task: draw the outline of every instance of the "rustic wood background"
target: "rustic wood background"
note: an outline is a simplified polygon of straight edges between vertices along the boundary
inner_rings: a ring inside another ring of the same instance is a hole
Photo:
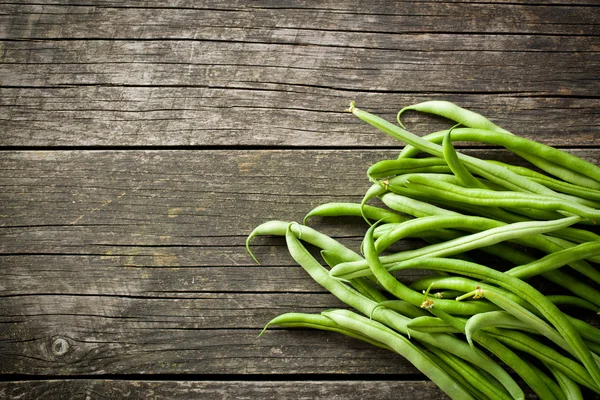
[[[480,112],[514,133],[565,149],[600,165],[600,5],[597,0],[497,1],[268,1],[110,1],[0,1],[0,372],[7,382],[0,383],[0,398],[24,399],[176,398],[441,398],[440,392],[400,357],[332,333],[275,329],[257,339],[259,331],[270,318],[290,310],[314,312],[340,305],[293,264],[280,239],[260,238],[253,243],[262,266],[255,265],[245,251],[244,240],[254,226],[271,219],[299,220],[313,207],[326,201],[357,201],[369,185],[364,171],[372,162],[396,154],[400,145],[343,111],[350,100],[391,120],[401,106],[431,99],[446,99]],[[356,247],[365,227],[357,220],[314,220],[312,224]],[[407,114],[405,122],[420,134],[448,125],[447,121]],[[500,150],[477,146],[464,150],[480,156],[504,157]]]

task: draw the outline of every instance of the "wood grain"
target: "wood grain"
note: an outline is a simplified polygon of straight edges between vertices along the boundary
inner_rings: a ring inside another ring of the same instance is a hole
[[[314,87],[351,91],[394,92],[441,92],[484,93],[493,90],[498,93],[527,93],[533,95],[560,95],[562,91],[570,95],[591,97],[596,95],[598,86],[586,78],[599,64],[598,51],[569,52],[567,58],[563,52],[499,51],[468,51],[456,49],[435,51],[415,50],[391,50],[333,47],[325,50],[320,46],[203,41],[165,41],[58,40],[54,41],[8,41],[3,44],[3,61],[0,71],[5,86],[37,86],[102,85],[151,86],[193,86],[225,88],[261,88]],[[598,48],[598,40],[586,38],[579,46],[590,44],[593,50]],[[552,91],[548,90],[548,82],[554,82]],[[577,69],[572,68],[573,63],[577,64]]]
[[[292,40],[307,35],[318,37],[318,32],[415,33],[464,33],[471,34],[492,33],[590,35],[596,34],[598,25],[597,4],[590,0],[570,5],[566,1],[559,4],[484,2],[446,2],[420,1],[400,2],[374,1],[367,4],[356,1],[323,1],[316,5],[287,2],[280,3],[266,0],[249,3],[242,1],[227,2],[213,1],[203,2],[183,1],[166,4],[156,1],[141,6],[112,1],[97,1],[89,5],[79,5],[66,1],[61,5],[37,3],[4,4],[2,10],[6,22],[0,36],[11,38],[102,37],[114,38],[152,38],[177,37],[195,38],[214,37],[220,34],[226,39],[241,35],[261,38],[268,37],[269,29],[276,28]],[[328,35],[320,40],[324,43],[332,42]],[[57,15],[66,23],[61,24]]]
[[[4,359],[0,373],[45,375],[120,374],[259,374],[266,373],[397,374],[416,373],[402,358],[337,335],[308,331],[271,331],[259,339],[255,337],[267,321],[284,311],[318,312],[343,305],[311,280],[289,257],[280,238],[257,238],[252,245],[263,266],[256,266],[245,251],[244,238],[256,225],[271,219],[300,220],[311,207],[327,201],[358,201],[368,186],[364,171],[374,161],[395,156],[397,150],[249,150],[161,151],[5,151],[1,160],[0,227],[0,353]],[[309,223],[358,250],[366,227],[362,220],[316,218]],[[465,150],[482,157],[508,159],[505,150]],[[572,149],[573,154],[598,163],[598,153],[591,149]],[[416,275],[402,274],[401,279],[411,281]]]
[[[447,398],[435,385],[428,381],[384,380],[371,381],[367,380],[353,380],[335,381],[319,380],[297,381],[187,381],[181,382],[157,381],[89,380],[64,380],[24,381],[5,383],[0,383],[0,394],[6,400],[15,400],[68,398],[74,400],[96,400],[108,398],[135,399],[161,399],[168,398],[187,399],[208,398],[231,399],[247,399],[251,398],[303,400],[324,399],[340,399],[357,400],[367,398],[376,398],[382,400],[408,400],[418,398],[429,398],[433,396],[437,399]]]
[[[368,7],[354,2],[320,2],[318,7],[262,1],[246,5],[242,2],[174,3],[166,8],[161,2],[137,6],[100,0],[96,6],[52,3],[0,4],[0,115],[5,131],[0,146],[337,146],[391,146],[395,144],[342,112],[351,99],[391,120],[400,107],[429,99],[446,99],[481,112],[515,133],[554,145],[596,146],[600,139],[594,128],[598,125],[598,80],[588,78],[598,70],[600,42],[596,34],[598,23],[594,7],[580,3],[575,7],[564,4],[523,5],[498,3],[372,2]],[[409,115],[408,120],[419,134],[448,125],[438,121]]]
[[[324,0],[319,2],[187,0],[134,2],[103,0],[86,1],[0,1],[0,375],[15,382],[0,383],[0,398],[299,398],[441,398],[441,392],[400,356],[334,333],[273,328],[256,338],[266,321],[286,311],[316,312],[343,305],[309,278],[288,256],[282,238],[258,237],[251,244],[262,265],[256,266],[245,251],[244,238],[257,225],[271,219],[300,220],[312,207],[330,201],[359,201],[368,186],[365,169],[379,159],[396,157],[399,144],[342,111],[350,100],[392,121],[401,106],[431,99],[445,99],[482,113],[519,135],[562,148],[600,165],[598,78],[600,45],[598,3],[593,0],[554,0],[516,2],[512,0],[395,1]],[[358,250],[366,227],[359,218],[314,218],[309,224]],[[407,112],[404,122],[417,134],[449,127],[451,122]],[[460,143],[465,153],[515,162],[506,152],[482,145]],[[421,273],[403,273],[399,278],[408,282]],[[420,245],[415,241],[405,241],[404,249]]]
[[[267,147],[272,146],[319,147],[362,147],[401,146],[398,142],[361,122],[343,111],[353,99],[362,107],[393,121],[399,107],[431,99],[448,100],[484,114],[500,125],[522,136],[555,146],[575,144],[579,146],[597,146],[600,142],[596,127],[600,122],[597,99],[554,97],[533,97],[509,95],[424,93],[410,94],[356,92],[313,87],[290,87],[279,89],[272,85],[264,85],[257,89],[200,87],[116,87],[82,86],[63,88],[0,88],[0,115],[5,131],[0,137],[0,146],[231,146]],[[416,133],[422,134],[452,126],[449,121],[407,112],[403,119],[407,127]]]

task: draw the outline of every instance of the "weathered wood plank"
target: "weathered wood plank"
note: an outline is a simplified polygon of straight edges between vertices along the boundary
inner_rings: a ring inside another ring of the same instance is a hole
[[[391,119],[400,106],[432,98],[448,99],[479,110],[517,133],[556,145],[577,144],[594,145],[600,140],[594,129],[597,124],[597,85],[589,78],[598,68],[599,36],[590,34],[568,36],[598,25],[594,7],[556,5],[476,4],[421,2],[403,3],[375,2],[358,10],[355,2],[327,2],[316,6],[277,4],[266,1],[246,6],[244,2],[189,4],[135,6],[110,2],[97,2],[98,6],[24,4],[1,4],[0,37],[4,37],[0,67],[0,115],[4,129],[0,146],[167,146],[172,145],[333,146],[390,146],[394,141],[374,134],[342,111],[350,99]],[[540,109],[545,115],[543,130],[538,127]],[[469,30],[482,21],[488,27]],[[476,10],[477,19],[467,17]],[[570,26],[561,34],[560,26]],[[422,132],[432,130],[427,123]]]
[[[289,375],[296,374],[418,374],[417,370],[399,355],[339,334],[309,330],[270,330],[258,339],[259,330],[221,329],[208,330],[181,327],[163,328],[136,326],[134,322],[126,328],[119,319],[104,318],[104,322],[89,326],[91,321],[60,319],[55,319],[54,325],[38,326],[33,337],[26,328],[22,331],[16,330],[13,336],[2,335],[0,346],[3,361],[0,367],[0,374],[54,375],[125,374],[281,374]]]
[[[370,398],[382,400],[406,400],[432,398],[441,399],[448,398],[432,383],[427,381],[387,380],[355,380],[333,381],[322,380],[306,381],[263,381],[257,382],[245,381],[159,381],[89,380],[57,380],[8,382],[0,383],[0,395],[6,400],[29,400],[67,398],[74,400],[93,400],[107,398],[159,399],[164,398],[190,399],[205,398],[232,399],[286,399],[293,400],[336,399],[359,400]]]
[[[0,194],[1,253],[53,254],[137,255],[169,257],[169,253],[154,253],[161,248],[203,248],[231,246],[227,257],[209,256],[205,262],[199,257],[195,265],[235,265],[247,259],[244,253],[243,240],[257,225],[271,219],[279,219],[301,221],[308,211],[320,204],[331,201],[359,201],[370,184],[365,177],[368,166],[381,159],[395,157],[397,150],[367,150],[223,151],[51,151],[3,152],[0,161],[0,184],[3,190]],[[351,221],[340,221],[338,225],[331,225],[326,231],[334,236],[355,237],[364,234],[364,226]],[[593,149],[573,149],[573,153],[600,165],[600,155]],[[507,156],[507,152],[496,150],[482,151],[468,150],[468,154],[477,154],[484,158]],[[316,226],[327,227],[331,222],[315,219]]]
[[[144,6],[98,1],[93,5],[77,5],[67,1],[65,5],[43,4],[3,4],[0,37],[19,39],[24,38],[151,38],[182,37],[187,38],[222,37],[227,40],[239,36],[269,40],[268,31],[274,28],[279,30],[278,38],[288,36],[289,41],[306,35],[306,31],[342,32],[401,33],[446,32],[459,33],[493,33],[589,35],[596,34],[599,22],[594,2],[590,7],[580,3],[575,6],[564,3],[560,5],[538,4],[494,4],[490,2],[435,2],[429,1],[395,2],[379,1],[366,4],[355,1],[325,1],[315,5],[266,1],[248,3],[243,1],[231,2],[185,2],[166,5],[160,2],[151,2]]]
[[[266,251],[259,251],[255,245],[253,249],[264,265],[251,265],[249,256],[240,254],[240,266],[197,266],[195,260],[201,257],[188,253],[181,253],[176,257],[138,256],[67,256],[58,255],[50,256],[3,256],[0,274],[3,296],[17,296],[24,293],[46,295],[54,294],[101,295],[133,297],[137,296],[159,298],[201,298],[207,293],[222,293],[226,297],[234,293],[262,293],[277,292],[310,294],[324,292],[322,288],[310,280],[304,270],[295,264],[286,266],[273,266],[293,263],[284,246],[270,246],[271,257],[262,256]],[[406,279],[411,280],[424,274],[419,272],[405,271],[400,275]],[[273,239],[264,239],[273,242],[281,242]],[[357,239],[353,244],[360,245]],[[205,258],[204,252],[198,252]]]
[[[128,41],[94,40],[68,41],[7,41],[3,43],[3,64],[0,64],[0,75],[5,86],[131,85],[136,86],[187,86],[198,85],[205,87],[259,89],[271,86],[280,90],[289,87],[316,87],[355,91],[394,92],[523,92],[535,95],[559,95],[564,92],[577,96],[595,96],[598,91],[597,82],[588,78],[600,65],[599,52],[569,52],[567,56],[562,52],[429,51],[384,51],[380,49],[335,47],[325,50],[321,47],[278,44],[182,41]],[[592,47],[598,49],[598,40],[593,40]]]
[[[413,369],[398,357],[336,335],[308,331],[296,332],[275,330],[256,340],[256,335],[265,322],[279,313],[290,311],[318,312],[341,304],[316,285],[286,254],[281,239],[257,238],[255,249],[264,266],[256,267],[245,252],[244,238],[256,225],[270,219],[301,219],[309,208],[325,201],[357,201],[368,186],[363,172],[371,162],[397,154],[395,150],[314,150],[310,151],[83,151],[3,152],[0,161],[0,211],[2,226],[0,230],[0,294],[3,300],[0,309],[0,372],[13,374],[178,373],[222,374],[229,373],[375,373],[394,374],[415,373]],[[360,220],[316,219],[310,223],[358,248],[365,226]],[[570,151],[596,163],[599,155],[594,149]],[[499,150],[467,150],[472,154],[488,157],[507,155]]]
[[[431,99],[449,100],[469,109],[482,113],[500,125],[522,136],[556,146],[566,145],[591,146],[600,145],[598,100],[563,97],[532,97],[506,94],[502,95],[425,93],[421,94],[373,93],[346,91],[312,87],[291,87],[281,90],[270,85],[261,89],[234,89],[199,87],[174,88],[162,87],[98,87],[82,86],[66,88],[0,88],[0,116],[4,131],[0,138],[0,146],[153,146],[188,145],[211,146],[370,146],[399,146],[398,142],[369,127],[344,111],[351,99],[361,106],[393,121],[400,107]],[[404,120],[408,128],[421,134],[449,127],[450,122],[414,113],[406,113]]]

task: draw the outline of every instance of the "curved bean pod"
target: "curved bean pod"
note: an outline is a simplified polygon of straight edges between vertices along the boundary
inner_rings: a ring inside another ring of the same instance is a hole
[[[462,333],[460,331],[450,325],[446,322],[438,318],[430,316],[421,316],[413,319],[407,326],[409,331],[414,330],[421,332],[434,333]]]
[[[502,146],[525,158],[533,164],[551,173],[560,173],[561,178],[576,184],[596,190],[600,190],[600,167],[560,150],[528,139],[491,130],[474,128],[458,128],[453,131],[453,140],[477,142]],[[418,151],[417,149],[431,153],[425,149],[422,142],[414,141],[411,146],[404,149],[400,154],[400,158],[413,157]],[[422,139],[433,144],[441,143],[448,130],[444,130],[424,136]],[[584,171],[586,174],[580,174],[574,171]]]
[[[537,330],[532,328],[516,317],[506,311],[490,311],[492,312],[482,313],[474,315],[467,320],[465,327],[465,334],[468,340],[471,344],[473,334],[480,330],[484,330],[487,328],[492,327],[510,329],[525,331],[525,332],[539,334]]]
[[[501,132],[512,135],[510,132],[496,125],[487,118],[482,115],[461,107],[451,102],[447,101],[433,100],[435,101],[427,101],[405,107],[398,112],[397,116],[397,120],[400,126],[404,128],[404,127],[400,119],[402,114],[407,111],[411,110],[428,113],[444,117],[452,120],[462,125],[477,127],[484,129]]]
[[[303,226],[299,224],[293,224],[292,228],[297,235],[307,242],[320,248],[332,251],[339,254],[346,260],[359,260],[363,258],[360,255],[344,246],[337,241],[307,226]],[[251,232],[246,241],[246,248],[248,252],[255,261],[259,263],[250,248],[250,243],[253,238],[257,236],[268,235],[285,236],[287,229],[291,222],[273,220],[262,224],[258,226]]]
[[[392,328],[401,333],[407,334],[406,326],[410,320],[402,315],[384,307],[362,295],[338,280],[331,278],[328,272],[306,249],[301,243],[294,232],[292,224],[287,223],[289,227],[285,233],[289,252],[297,263],[318,283],[343,302],[353,308]],[[451,352],[488,372],[493,376],[512,394],[514,398],[524,399],[523,392],[509,374],[483,352],[475,351],[465,342],[451,335],[437,334],[415,333],[413,337],[419,340]]]
[[[554,376],[560,387],[565,396],[565,400],[584,400],[582,393],[578,385],[570,378],[560,370],[552,366],[546,365],[546,366]]]
[[[474,177],[465,167],[460,160],[456,151],[452,143],[451,134],[453,129],[452,127],[444,137],[442,144],[444,158],[450,168],[456,177],[459,179],[463,186],[467,187],[489,189],[489,187]]]
[[[303,222],[305,225],[308,218],[317,216],[324,217],[351,216],[359,216],[374,220],[383,220],[390,223],[399,223],[408,220],[409,218],[392,211],[381,208],[368,205],[364,205],[353,203],[339,203],[325,203],[311,210],[305,217]]]
[[[354,331],[360,332],[364,335],[372,338],[377,341],[385,344],[389,347],[412,363],[416,368],[428,377],[441,389],[453,399],[473,399],[473,397],[460,386],[453,379],[434,363],[431,360],[422,350],[418,348],[408,340],[381,323],[366,318],[347,310],[324,311],[322,315],[326,316],[342,327]]]
[[[410,260],[396,265],[395,269],[420,268],[448,271],[487,281],[510,291],[518,295],[538,309],[541,314],[553,325],[588,371],[592,377],[596,385],[600,387],[600,368],[580,335],[566,316],[542,294],[525,282],[519,279],[484,266],[467,262],[462,260],[434,258],[424,258],[426,259]]]
[[[387,265],[414,258],[447,256],[482,247],[510,239],[521,238],[539,233],[546,232],[562,228],[578,221],[580,217],[567,217],[560,220],[553,221],[517,223],[508,225],[500,223],[498,227],[450,241],[428,246],[418,249],[401,252],[381,257],[381,262]],[[369,275],[369,267],[367,259],[339,264],[331,270],[331,276],[341,279],[351,279],[357,277]],[[418,219],[405,222],[404,224],[418,225],[423,223]]]
[[[553,393],[546,384],[527,362],[497,340],[486,333],[481,331],[476,333],[474,338],[477,342],[512,368],[528,385],[541,399],[556,399]],[[465,322],[439,309],[435,303],[429,310],[432,314],[445,321],[458,330],[465,332]]]
[[[495,160],[487,160],[488,162],[496,164],[508,169],[522,176],[525,176],[532,180],[537,182],[555,191],[595,201],[600,203],[600,189],[592,189],[561,180],[555,179],[551,177],[521,166],[516,166]],[[414,160],[412,159],[401,159],[404,160]]]
[[[533,313],[496,291],[492,289],[487,289],[479,288],[472,292],[476,294],[474,298],[486,298],[519,320],[528,327],[538,332],[571,354],[575,354],[575,352],[559,332],[547,323]],[[467,321],[465,332],[469,344],[473,345],[470,333],[476,332],[477,326],[471,326],[471,330],[467,329],[469,322]],[[468,296],[469,294],[463,295]]]
[[[395,175],[414,172],[426,172],[449,173],[451,171],[444,159],[437,157],[429,157],[425,158],[409,158],[389,160],[382,160],[372,165],[367,171],[367,176],[371,179],[384,178]]]
[[[504,168],[470,156],[458,152],[458,157],[470,171],[500,185],[512,190],[552,195],[557,193],[556,192]],[[385,133],[399,140],[412,145],[434,156],[443,157],[443,151],[441,147],[407,131],[394,125],[383,119],[367,112],[359,109],[352,103],[349,109],[354,115]]]
[[[393,350],[385,344],[375,340],[368,336],[362,334],[358,332],[347,329],[336,323],[331,319],[319,314],[313,314],[292,312],[282,314],[274,318],[267,323],[261,332],[259,336],[263,335],[266,330],[272,325],[274,325],[285,328],[306,328],[330,331],[339,333],[364,341],[368,343],[389,350]]]
[[[424,296],[420,293],[414,291],[401,283],[393,276],[386,269],[380,261],[373,240],[373,233],[375,226],[374,224],[366,233],[363,243],[363,247],[368,267],[382,287],[398,298],[406,301],[416,306],[421,306],[424,302]],[[452,314],[467,315],[472,315],[479,312],[484,312],[497,309],[494,307],[472,305],[477,303],[475,302],[462,303],[453,300],[439,299],[436,302],[437,307],[443,309]],[[427,297],[425,302],[433,299],[431,296]],[[332,268],[329,275],[336,277],[332,273]]]
[[[489,207],[526,208],[530,208],[548,211],[561,211],[591,219],[600,219],[600,210],[553,196],[507,191],[499,192],[485,189],[471,188],[466,188],[446,182],[432,180],[417,174],[412,174],[407,176],[404,183],[407,188],[414,190],[444,199],[473,205]]]
[[[524,333],[508,329],[494,328],[488,328],[487,333],[508,346],[532,355],[541,361],[550,365],[560,370],[579,383],[598,393],[600,390],[585,368],[580,364],[573,360],[563,355],[551,347],[543,344]]]

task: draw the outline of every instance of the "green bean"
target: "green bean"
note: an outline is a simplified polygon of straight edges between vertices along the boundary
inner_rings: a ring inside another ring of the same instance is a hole
[[[407,326],[409,331],[414,330],[421,332],[434,333],[461,333],[460,331],[451,326],[446,322],[438,318],[429,316],[421,316],[413,319]]]
[[[467,262],[462,260],[435,258],[425,258],[416,260],[409,260],[395,265],[395,270],[418,267],[434,270],[439,269],[446,272],[450,271],[486,281],[504,288],[518,295],[538,309],[543,316],[554,326],[565,340],[576,356],[584,365],[594,380],[596,385],[600,385],[600,369],[580,335],[566,316],[552,303],[543,295],[525,282],[519,279],[484,266]]]
[[[355,260],[363,259],[360,255],[349,249],[337,241],[307,226],[303,226],[298,224],[293,224],[292,229],[307,242],[327,251],[336,256],[335,263],[344,261]],[[249,243],[255,236],[264,235],[273,235],[284,236],[290,223],[282,221],[270,221],[255,228],[246,241],[246,246],[247,250],[254,260],[258,263],[258,261],[250,250]],[[362,279],[354,279],[349,282],[364,294],[377,301],[382,301],[386,298],[373,289],[370,284]],[[333,261],[330,257],[327,261],[331,262]]]
[[[479,371],[471,365],[465,362],[451,353],[440,350],[436,351],[434,346],[426,345],[425,347],[431,351],[444,363],[450,367],[450,370],[459,371],[458,375],[464,378],[462,385],[471,393],[481,399],[483,398],[501,400],[507,400],[511,398],[501,385],[500,387],[493,384],[494,380],[490,380]]]
[[[551,177],[521,166],[516,166],[498,161],[494,160],[487,160],[488,162],[496,164],[513,171],[514,172],[526,177],[556,191],[591,200],[600,201],[600,190],[581,187],[581,186],[560,180]],[[415,159],[400,159],[406,161]]]
[[[486,284],[463,277],[455,276],[444,277],[436,276],[433,277],[429,276],[420,279],[412,283],[410,287],[414,290],[422,290],[433,284],[438,288],[457,290],[464,293],[474,291],[478,285],[485,288]],[[590,325],[567,316],[584,338],[592,340],[596,339],[600,344],[600,330],[594,328]],[[600,301],[600,294],[592,288],[586,285],[582,284],[572,287],[568,284],[564,286],[575,292],[590,298],[589,302],[593,304],[593,300]],[[502,291],[502,293],[530,311],[535,312],[532,307],[517,296],[512,295],[510,292]],[[564,273],[556,277],[556,283],[563,283],[568,275]],[[553,271],[544,274],[545,278],[548,274],[560,272],[558,271]],[[551,295],[546,297],[550,300],[554,302]],[[495,290],[501,290],[500,287]]]
[[[305,225],[308,218],[318,216],[322,217],[327,216],[363,216],[369,219],[376,220],[383,220],[386,222],[400,223],[409,219],[408,217],[400,215],[392,211],[381,208],[368,205],[362,205],[354,203],[327,203],[319,206],[310,211],[304,218],[304,223]]]
[[[579,158],[570,154],[546,145],[520,137],[492,130],[470,127],[453,130],[453,140],[480,142],[503,146],[544,170],[555,175],[558,173],[559,177],[575,184],[593,189],[600,190],[600,167]],[[423,142],[429,142],[433,144],[442,143],[444,135],[449,131],[445,130],[422,137],[422,141],[409,142],[404,138],[412,147],[405,148],[401,154],[400,158],[410,157],[416,154],[416,148],[431,153],[427,150],[428,146],[423,146]],[[574,171],[585,171],[584,175]]]
[[[489,180],[512,190],[552,195],[557,193],[546,187],[499,166],[491,164],[477,158],[458,153],[458,157],[469,170]],[[434,156],[443,157],[443,151],[440,146],[402,129],[379,117],[359,109],[352,103],[349,109],[355,116],[395,138],[412,145]]]
[[[441,389],[453,399],[473,399],[473,397],[460,386],[447,374],[440,368],[420,349],[415,346],[405,338],[382,324],[359,315],[347,310],[335,310],[321,313],[343,327],[350,330],[357,331],[378,341],[385,344],[389,347],[412,363],[415,367],[433,381]]]
[[[567,249],[572,248],[576,246],[588,243],[600,242],[600,238],[595,238],[592,240],[568,240],[563,237],[571,234],[568,230],[585,232],[582,229],[568,228],[558,234],[554,232],[548,235],[549,239],[562,249]],[[596,263],[600,263],[600,256],[594,256],[593,254],[589,254],[588,256],[583,259]],[[564,234],[566,230],[566,235]],[[593,236],[598,236],[594,234]],[[552,235],[556,234],[555,236]]]
[[[566,400],[584,400],[580,389],[578,385],[571,379],[565,374],[561,371],[554,367],[546,365],[547,368],[551,371],[563,392]]]
[[[288,223],[289,228],[285,232],[289,252],[297,263],[304,268],[314,280],[346,304],[401,333],[407,333],[406,325],[411,320],[391,310],[384,307],[355,291],[338,280],[331,278],[328,272],[306,249],[300,242],[293,230],[296,226]],[[413,333],[413,337],[419,340],[451,352],[488,372],[493,376],[516,398],[523,398],[523,393],[511,377],[496,363],[483,353],[474,350],[466,343],[450,335],[442,334]],[[312,236],[310,240],[317,241]]]
[[[577,222],[579,217],[568,217],[561,220],[547,221],[537,221],[523,222],[498,226],[473,234],[460,237],[438,245],[434,249],[432,245],[428,248],[434,254],[438,251],[443,252],[448,249],[453,249],[449,254],[454,254],[459,251],[465,251],[488,246],[508,240],[514,240],[526,236],[549,232]],[[440,228],[469,228],[488,225],[489,220],[485,218],[465,216],[460,217],[452,216],[430,216],[407,221],[379,238],[376,244],[376,248],[379,253],[386,249],[393,243],[405,237],[405,232],[418,231],[429,229],[434,226]]]
[[[370,180],[380,178],[384,178],[395,175],[414,172],[423,172],[446,173],[452,172],[444,159],[437,157],[418,158],[410,158],[391,160],[383,160],[374,164],[368,169],[367,174]]]
[[[533,363],[528,360],[524,360],[529,364],[530,367],[535,373],[546,385],[552,392],[557,399],[558,400],[567,400],[561,388],[557,382],[540,369]]]
[[[379,259],[374,243],[372,243],[373,237],[373,232],[375,224],[366,233],[363,243],[363,247],[368,267],[383,288],[398,298],[406,301],[416,306],[422,305],[424,299],[423,295],[410,289],[398,281],[384,268]],[[436,302],[437,306],[447,311],[452,314],[468,315],[472,315],[479,312],[484,312],[496,309],[495,307],[489,307],[486,305],[477,305],[477,302],[471,302],[463,303],[452,300],[438,299]],[[431,301],[432,297],[426,297],[426,301]],[[334,276],[331,269],[330,275]]]
[[[600,329],[597,328],[582,320],[566,315],[571,323],[584,339],[586,339],[590,342],[594,342],[595,343],[600,344]]]
[[[562,305],[573,306],[589,310],[599,314],[600,308],[592,303],[579,297],[564,295],[547,295],[546,297],[552,302],[557,305]]]
[[[385,344],[375,340],[368,336],[364,335],[359,332],[353,331],[345,328],[336,323],[331,319],[319,314],[294,313],[285,313],[278,316],[269,321],[263,329],[259,336],[260,336],[267,330],[269,326],[274,325],[286,328],[306,328],[323,330],[337,332],[366,342],[375,346],[391,350],[391,348]]]
[[[509,148],[513,152],[528,161],[532,164],[550,174],[562,179],[567,182],[586,188],[596,190],[600,189],[600,184],[598,181],[571,169],[568,166],[559,164],[534,154],[523,151],[519,151],[515,149]]]
[[[428,246],[418,249],[401,252],[382,257],[381,261],[385,264],[395,263],[414,258],[447,256],[482,247],[488,246],[505,240],[528,236],[562,228],[581,219],[578,217],[566,217],[561,220],[537,222],[527,222],[504,225],[495,228],[442,243]],[[339,264],[331,270],[331,275],[336,278],[347,279],[369,275],[368,261],[363,260]],[[411,220],[404,223],[413,226],[423,225],[420,218],[416,220]],[[430,223],[435,220],[426,220],[425,223]],[[441,220],[445,217],[434,217]],[[455,223],[461,223],[459,218]]]
[[[516,265],[527,264],[535,259],[531,256],[504,243],[499,243],[488,246],[477,249],[482,251],[499,257]],[[435,230],[413,233],[413,235],[421,237],[430,236],[437,238],[441,241],[446,241],[459,238],[465,235],[464,231],[459,231],[452,229],[438,229],[440,230]],[[378,239],[394,229],[399,227],[399,224],[387,224],[380,226],[378,226],[374,233],[374,237]],[[413,237],[409,235],[408,237]]]
[[[527,279],[531,277],[560,267],[564,265],[571,264],[576,261],[600,255],[600,241],[596,242],[588,242],[554,252],[528,264],[519,266],[507,271],[507,274],[519,277],[521,279]],[[600,284],[600,272],[588,264],[589,268],[585,268],[585,275]]]
[[[558,369],[579,383],[599,393],[599,389],[586,369],[580,364],[570,358],[566,357],[551,347],[543,344],[524,333],[508,329],[492,328],[488,328],[487,334],[493,337],[511,347],[531,355],[537,358],[541,361]]]
[[[410,190],[415,190],[435,197],[473,205],[488,207],[531,208],[541,210],[556,210],[571,214],[577,215],[594,220],[600,218],[600,210],[599,210],[561,198],[554,196],[508,191],[499,192],[490,190],[474,188],[466,188],[437,180],[432,180],[418,174],[412,174],[406,177],[404,184]]]
[[[303,226],[298,224],[294,224],[292,229],[294,229],[297,235],[307,242],[320,248],[333,251],[340,254],[345,260],[359,260],[363,258],[360,255],[349,249],[333,239],[307,226]],[[249,244],[254,237],[264,235],[269,235],[284,236],[290,223],[283,221],[278,221],[274,220],[262,224],[256,227],[247,238],[246,243],[246,247],[248,252],[255,261],[259,263],[251,251]]]
[[[467,187],[488,189],[489,187],[474,177],[465,167],[460,160],[451,140],[451,133],[454,128],[451,128],[445,136],[442,143],[443,152],[444,158],[455,176],[459,179],[463,186]]]
[[[482,115],[463,108],[451,102],[435,100],[433,101],[428,101],[405,107],[399,111],[397,118],[399,125],[404,128],[400,119],[401,115],[406,111],[411,110],[435,114],[452,120],[462,125],[471,126],[494,131],[502,132],[508,134],[512,133],[501,128]]]
[[[465,334],[469,342],[472,343],[472,337],[474,333],[480,330],[484,330],[489,327],[505,328],[519,330],[531,333],[539,334],[538,330],[533,328],[516,317],[506,311],[490,311],[492,312],[482,313],[474,315],[467,320],[465,327]]]
[[[378,184],[374,184],[368,189],[363,198],[360,204],[361,210],[365,208],[367,202],[371,199],[382,195],[387,192],[387,188],[383,186]],[[372,225],[365,213],[361,211],[364,220],[370,225]]]
[[[532,390],[542,399],[555,399],[555,397],[548,387],[532,369],[530,365],[523,360],[516,354],[497,340],[486,333],[482,332],[476,332],[474,339],[485,348],[495,355],[501,360],[512,368],[516,373],[520,375]],[[436,316],[449,323],[450,325],[463,332],[465,331],[465,322],[439,309],[435,304],[428,310]]]
[[[425,311],[419,307],[417,307],[410,303],[403,300],[396,299],[394,300],[387,300],[379,303],[379,306],[381,306],[397,312],[403,315],[413,319],[423,316],[427,316],[430,314]]]
[[[432,215],[440,215],[445,214],[462,215],[460,213],[445,209],[420,201],[413,199],[409,197],[388,192],[379,196],[380,199],[385,205],[394,210],[399,212],[408,214],[417,217]]]
[[[521,321],[528,327],[540,333],[565,350],[572,354],[576,354],[568,343],[558,331],[533,313],[493,289],[484,289],[480,287],[473,292],[475,298],[486,298]],[[473,345],[471,335],[477,327],[471,325],[470,330],[468,321],[465,328],[465,334],[470,345]],[[464,294],[465,297],[473,294]]]
[[[577,157],[545,145],[515,136],[509,136],[490,131],[467,128],[454,130],[453,140],[460,141],[472,141],[503,146],[543,170],[557,176],[571,184],[578,186],[583,189],[600,190],[600,185],[598,181],[576,172],[570,168],[575,165],[583,170],[591,169],[597,174],[598,167]],[[442,143],[444,137],[448,131],[444,130],[424,136],[423,139],[437,144]],[[400,159],[415,156],[420,150],[412,146],[407,146],[400,154]],[[543,157],[540,157],[534,147],[541,146]],[[514,141],[520,142],[516,147],[511,147],[511,143],[515,146]],[[527,177],[531,179],[531,174],[518,174]],[[552,160],[558,160],[559,164],[553,163]],[[502,163],[492,162],[495,164],[503,166]],[[507,168],[514,171],[514,167]],[[552,154],[543,154],[547,151]]]
[[[529,153],[527,149],[528,143],[521,143],[521,151],[512,147],[506,142],[515,140],[519,141],[527,139],[516,137],[503,137],[495,132],[485,131],[481,132],[474,129],[456,129],[453,135],[453,140],[460,141],[473,141],[491,144],[502,145],[516,154],[549,173],[554,174],[565,180],[570,184],[580,187],[580,190],[600,190],[600,184],[595,180],[569,169],[573,160],[579,166],[597,168],[596,166],[569,154],[545,145],[546,149],[550,148],[555,154],[562,153],[561,158],[567,158],[561,161],[561,165],[551,162],[553,155],[547,155],[547,159],[540,157],[533,153]],[[437,144],[442,143],[444,135],[449,131],[445,130],[424,136],[423,139]],[[415,156],[420,150],[412,146],[406,146],[404,150],[400,153],[399,159],[403,159]],[[541,182],[537,179],[533,179],[530,173],[523,174],[518,173],[540,183],[545,183],[546,179]],[[504,164],[492,161],[492,163],[503,166]],[[507,169],[517,172],[512,166]]]
[[[456,367],[456,365],[451,366],[444,361],[437,355],[441,353],[448,354],[450,353],[445,352],[430,345],[424,344],[424,347],[427,349],[428,353],[427,353],[431,360],[448,374],[453,379],[473,396],[477,399],[483,399],[487,398],[484,394],[468,381],[463,375],[464,372],[459,372]]]
[[[534,219],[537,220],[546,220],[563,218],[564,214],[556,211],[546,210],[531,208],[514,208],[506,209],[491,205],[484,207],[457,199],[446,198],[440,195],[444,191],[438,191],[437,196],[431,196],[431,194],[420,189],[414,184],[409,186],[408,181],[409,177],[416,176],[428,180],[438,180],[452,183],[447,175],[423,174],[406,174],[387,179],[385,187],[390,191],[394,193],[433,203],[443,207],[466,213],[485,217],[506,222],[520,222]],[[429,188],[429,192],[436,189]],[[497,193],[507,192],[505,190]],[[444,177],[444,179],[437,179]]]

